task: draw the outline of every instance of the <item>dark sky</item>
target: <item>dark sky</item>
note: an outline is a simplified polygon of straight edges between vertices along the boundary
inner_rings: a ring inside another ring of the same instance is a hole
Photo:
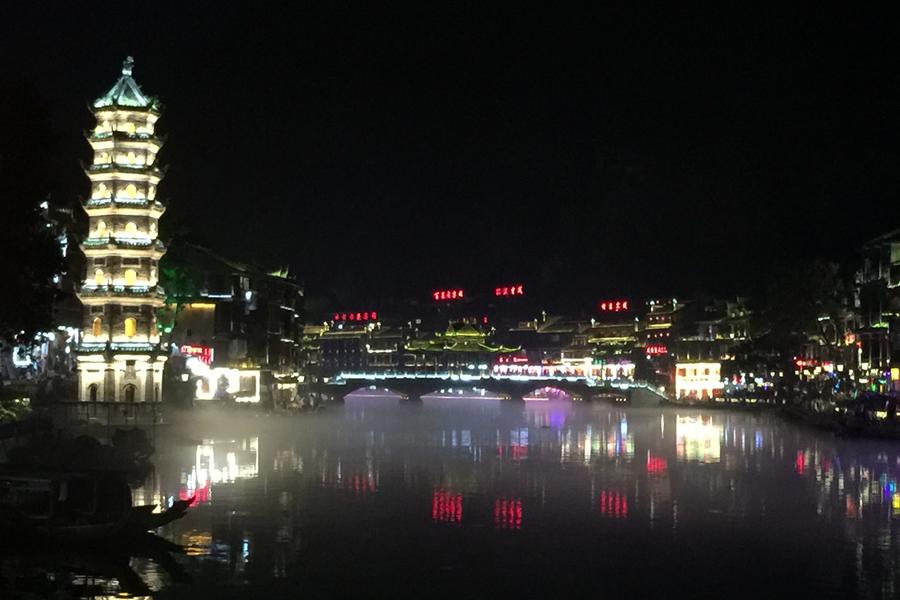
[[[777,261],[805,261],[817,256],[845,260],[868,238],[899,225],[898,22],[883,15],[746,7],[744,12],[613,12],[590,14],[446,8],[372,13],[342,7],[325,14],[270,8],[263,4],[166,7],[165,3],[115,3],[115,11],[31,3],[0,13],[0,78],[32,81],[46,101],[73,162],[91,156],[80,132],[91,124],[85,105],[113,85],[125,55],[134,55],[136,81],[165,102],[165,197],[172,203],[162,233],[183,232],[230,255],[290,265],[314,293],[334,288],[346,303],[369,303],[391,294],[426,296],[433,285],[489,289],[498,283],[520,281],[547,295],[599,297],[653,293],[752,291]]]

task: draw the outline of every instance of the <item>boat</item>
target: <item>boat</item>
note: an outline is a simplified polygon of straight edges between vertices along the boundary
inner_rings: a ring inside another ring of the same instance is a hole
[[[2,465],[0,469],[0,531],[14,537],[22,535],[31,537],[69,541],[90,540],[142,534],[184,516],[191,500],[179,501],[163,513],[154,513],[155,505],[132,506],[131,491],[124,477],[116,472],[96,471],[66,472],[35,469],[19,466]]]

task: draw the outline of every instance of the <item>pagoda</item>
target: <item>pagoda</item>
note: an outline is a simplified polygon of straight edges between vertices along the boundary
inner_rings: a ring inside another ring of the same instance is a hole
[[[87,173],[91,183],[91,194],[83,206],[89,218],[89,232],[81,247],[86,257],[87,273],[78,295],[84,307],[82,340],[78,350],[79,400],[93,402],[160,402],[162,373],[166,355],[161,346],[156,320],[157,310],[164,305],[164,294],[158,283],[160,259],[166,248],[158,238],[158,222],[166,208],[157,199],[157,187],[162,177],[156,161],[162,142],[155,134],[155,125],[161,114],[158,100],[144,94],[132,76],[134,60],[129,56],[123,64],[120,78],[108,92],[94,102],[92,110],[98,124],[87,137],[95,155]]]

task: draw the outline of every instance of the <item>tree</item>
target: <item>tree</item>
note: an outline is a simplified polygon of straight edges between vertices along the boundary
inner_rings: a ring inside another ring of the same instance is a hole
[[[160,263],[160,285],[165,290],[166,298],[166,306],[158,312],[158,326],[163,334],[168,334],[170,341],[179,314],[184,306],[198,299],[199,295],[196,284],[196,276],[188,264],[166,255]]]
[[[54,233],[41,216],[40,204],[47,199],[53,187],[56,140],[49,126],[46,113],[36,93],[29,86],[22,85],[0,90],[0,173],[0,205],[3,211],[3,228],[0,234],[0,280],[3,288],[0,294],[0,337],[10,342],[22,331],[30,339],[33,334],[52,325],[52,305],[56,292],[53,277],[63,270],[63,261]]]
[[[851,288],[838,265],[820,260],[807,262],[784,263],[773,269],[765,285],[763,294],[754,310],[751,326],[755,348],[746,351],[779,354],[785,363],[793,359],[803,345],[810,342],[832,349],[843,341],[843,323],[847,314]]]

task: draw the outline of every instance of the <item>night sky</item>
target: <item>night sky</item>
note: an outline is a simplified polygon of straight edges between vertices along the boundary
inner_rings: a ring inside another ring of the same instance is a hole
[[[463,286],[472,292],[518,281],[545,294],[582,298],[588,304],[601,297],[705,291],[720,294],[753,291],[777,261],[807,261],[815,257],[851,261],[862,242],[899,225],[900,50],[894,22],[880,15],[746,7],[747,12],[613,12],[591,15],[458,8],[403,10],[374,14],[345,7],[322,14],[219,3],[208,9],[152,3],[116,3],[114,12],[79,3],[4,5],[0,24],[0,79],[32,82],[47,103],[67,161],[91,160],[82,132],[92,125],[86,105],[116,82],[124,56],[135,56],[135,80],[167,106],[159,128],[168,135],[162,161],[170,166],[160,194],[171,203],[162,227],[164,237],[178,234],[236,257],[289,265],[313,294],[335,294],[344,305],[380,302],[391,296],[427,298],[432,287]],[[68,201],[88,191],[87,180],[74,178]]]

